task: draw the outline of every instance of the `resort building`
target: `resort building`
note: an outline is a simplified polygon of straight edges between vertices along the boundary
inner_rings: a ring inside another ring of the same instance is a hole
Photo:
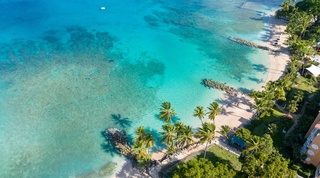
[[[301,150],[301,153],[308,155],[307,156],[305,160],[305,163],[314,165],[316,168],[316,172],[315,176],[316,178],[320,178],[320,173],[319,175],[320,167],[320,111],[318,115],[309,129],[305,137],[307,139],[303,146]]]
[[[318,77],[320,74],[320,67],[313,65],[309,66],[311,67],[306,68],[307,72],[308,73],[316,77]]]

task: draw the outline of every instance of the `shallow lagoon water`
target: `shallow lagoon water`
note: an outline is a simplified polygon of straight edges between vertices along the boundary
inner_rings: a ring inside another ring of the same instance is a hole
[[[210,78],[244,90],[248,90],[260,87],[267,74],[265,70],[269,65],[266,52],[239,45],[228,40],[229,36],[241,37],[250,40],[261,40],[261,32],[264,28],[263,21],[259,19],[267,12],[274,10],[282,1],[253,1],[186,1],[137,0],[125,1],[78,1],[2,0],[0,4],[0,37],[2,41],[0,51],[0,104],[1,108],[0,113],[0,158],[3,162],[0,166],[0,177],[71,177],[83,175],[109,176],[104,170],[123,160],[103,138],[100,132],[109,127],[117,127],[126,131],[130,137],[137,126],[143,125],[159,139],[157,132],[161,130],[162,121],[156,118],[160,104],[165,101],[170,101],[178,114],[175,120],[179,120],[196,127],[200,122],[192,116],[193,109],[199,105],[207,106],[211,102],[221,97],[221,92],[203,87],[200,83],[202,78]],[[107,10],[101,11],[100,6],[105,6]],[[159,149],[161,145],[153,149]]]

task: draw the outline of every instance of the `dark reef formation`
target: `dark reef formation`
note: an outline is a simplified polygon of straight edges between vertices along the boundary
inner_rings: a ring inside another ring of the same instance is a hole
[[[126,135],[125,133],[116,128],[109,128],[105,130],[105,137],[111,141],[115,146],[118,150],[119,152],[125,156],[130,156],[132,151],[132,149],[130,145],[127,140]]]

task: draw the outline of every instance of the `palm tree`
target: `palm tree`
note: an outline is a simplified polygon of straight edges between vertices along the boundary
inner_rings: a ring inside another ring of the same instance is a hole
[[[155,140],[150,132],[146,132],[144,127],[142,126],[140,126],[133,132],[138,136],[134,138],[135,144],[136,145],[143,146],[147,149],[151,148],[155,144]]]
[[[147,149],[143,143],[141,142],[136,142],[133,147],[133,148],[132,152],[138,162],[143,164],[144,163],[148,162],[150,160],[151,156],[151,155],[147,153]]]
[[[246,141],[247,147],[247,149],[245,149],[249,152],[254,153],[252,152],[257,152],[262,145],[262,141],[260,137],[256,136],[252,136],[251,138]]]
[[[287,108],[289,111],[289,116],[291,112],[292,113],[293,113],[297,111],[298,109],[298,107],[297,100],[291,100],[288,105]]]
[[[289,0],[288,2],[287,0],[283,2],[282,5],[281,5],[284,11],[289,11],[291,5]]]
[[[145,140],[146,132],[144,127],[142,126],[140,126],[133,132],[138,136],[134,138],[134,141],[137,142],[143,142]]]
[[[300,37],[304,37],[308,27],[311,25],[312,15],[308,14],[305,12],[301,12],[300,17],[298,20],[299,20],[300,24],[299,23],[300,31]]]
[[[174,146],[174,144],[176,137],[176,133],[175,129],[173,125],[169,123],[168,123],[164,125],[162,125],[162,129],[164,130],[163,132],[159,132],[163,137],[163,139],[161,141],[162,143],[165,142],[167,146],[167,148],[171,148],[169,147]]]
[[[155,142],[155,140],[150,132],[147,132],[145,136],[144,141],[146,148],[150,148],[154,146]]]
[[[203,119],[205,115],[205,111],[203,107],[201,106],[197,106],[195,110],[194,108],[194,114],[193,115],[194,117],[198,117],[200,119],[201,123],[202,125],[203,123],[202,119]]]
[[[301,91],[297,91],[294,96],[294,99],[298,102],[299,102],[303,101],[304,97],[304,93]]]
[[[182,131],[182,133],[177,136],[177,142],[178,142],[177,144],[180,148],[186,146],[187,146],[193,143],[194,142],[193,137],[192,127],[188,126],[185,126]]]
[[[167,147],[167,151],[166,151],[165,155],[171,155],[175,153],[176,152],[174,146],[173,145],[169,145],[171,146]]]
[[[229,139],[228,134],[230,132],[231,128],[227,125],[222,125],[221,128],[221,130],[217,132],[224,136],[228,139]]]
[[[182,122],[178,122],[174,124],[174,128],[176,141],[174,146],[180,148],[180,143],[178,139],[180,137],[183,135],[183,132],[186,126],[186,124],[185,126]]]
[[[162,103],[160,110],[160,113],[158,117],[158,118],[162,119],[165,118],[165,122],[169,122],[169,121],[171,122],[172,115],[173,116],[177,115],[176,114],[173,108],[171,108],[171,103],[169,102],[166,102]]]
[[[200,138],[200,143],[202,143],[202,144],[206,142],[205,150],[204,154],[204,158],[206,157],[206,153],[208,144],[212,142],[212,141],[215,136],[215,125],[212,123],[205,122],[202,126],[202,128],[199,128],[198,131],[195,136],[198,138]]]
[[[216,102],[212,102],[209,107],[208,106],[209,112],[206,114],[209,114],[209,119],[213,121],[214,120],[216,115],[217,115],[221,112],[221,108],[219,108],[219,104]]]

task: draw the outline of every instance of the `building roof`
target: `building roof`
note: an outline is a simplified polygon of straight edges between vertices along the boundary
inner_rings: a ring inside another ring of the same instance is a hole
[[[231,141],[234,145],[236,143],[237,144],[242,148],[246,148],[246,145],[244,140],[234,135],[231,139]]]
[[[320,67],[314,66],[316,65],[312,65],[309,67],[305,69],[307,70],[311,73],[316,77],[320,75]]]

